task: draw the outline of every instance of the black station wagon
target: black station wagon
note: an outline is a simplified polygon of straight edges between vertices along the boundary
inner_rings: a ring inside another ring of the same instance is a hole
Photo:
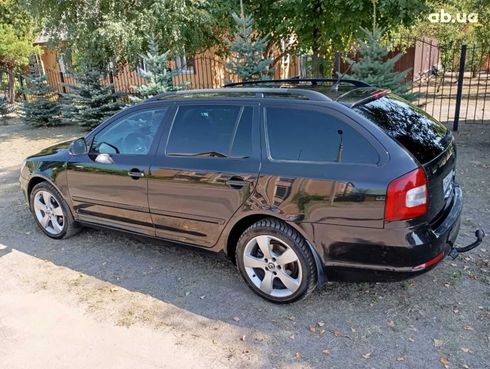
[[[236,263],[240,274],[255,293],[274,302],[290,302],[304,297],[318,286],[332,280],[369,281],[397,280],[415,276],[432,268],[448,254],[453,257],[478,245],[484,236],[482,229],[476,232],[477,241],[463,248],[455,248],[462,207],[462,191],[455,181],[456,149],[453,136],[445,126],[401,98],[358,81],[310,80],[292,80],[245,82],[214,90],[179,91],[160,95],[118,113],[82,138],[54,146],[26,159],[21,168],[20,183],[36,222],[46,235],[53,238],[66,238],[76,233],[82,225],[105,227],[196,246],[225,254]]]

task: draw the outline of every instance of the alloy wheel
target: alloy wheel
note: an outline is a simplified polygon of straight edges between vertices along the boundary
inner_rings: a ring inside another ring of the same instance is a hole
[[[40,191],[35,194],[33,205],[36,217],[40,225],[42,226],[44,230],[53,235],[59,235],[63,231],[65,224],[65,216],[58,200],[48,191]]]
[[[245,247],[243,257],[243,263],[247,274],[252,283],[263,292],[268,295],[276,297],[288,297],[295,293],[299,288],[301,284],[303,275],[300,261],[295,251],[288,245],[277,237],[266,235],[261,235],[255,237],[249,241]]]

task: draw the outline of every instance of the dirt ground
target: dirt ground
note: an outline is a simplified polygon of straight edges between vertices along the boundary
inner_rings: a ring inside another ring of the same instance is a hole
[[[77,128],[69,127],[37,129],[27,128],[15,119],[0,121],[0,368],[10,369],[105,368],[285,368],[488,368],[490,357],[490,281],[489,238],[480,247],[453,261],[447,259],[431,272],[410,281],[387,284],[361,284],[331,283],[303,302],[278,307],[257,297],[245,286],[232,264],[213,255],[155,241],[141,240],[120,233],[87,229],[70,240],[57,241],[48,239],[36,227],[18,187],[18,169],[23,158],[50,144],[81,135]],[[457,137],[459,148],[458,179],[464,187],[465,204],[459,244],[470,243],[477,225],[490,230],[490,125],[464,125]]]

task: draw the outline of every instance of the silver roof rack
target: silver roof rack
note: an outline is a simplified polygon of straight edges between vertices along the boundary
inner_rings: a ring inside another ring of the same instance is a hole
[[[271,97],[275,94],[279,95],[290,95],[286,97],[316,101],[333,101],[329,97],[317,91],[298,88],[238,88],[234,87],[232,88],[202,89],[192,90],[184,90],[159,94],[149,99],[148,101],[163,100],[181,98],[195,98],[218,97],[233,97],[251,95],[248,97],[258,98]]]

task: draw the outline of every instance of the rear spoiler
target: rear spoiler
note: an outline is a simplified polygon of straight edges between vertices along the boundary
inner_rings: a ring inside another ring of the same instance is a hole
[[[389,89],[382,89],[374,91],[372,94],[351,104],[350,108],[358,107],[356,106],[364,105],[372,101],[374,101],[388,95],[392,91]]]

